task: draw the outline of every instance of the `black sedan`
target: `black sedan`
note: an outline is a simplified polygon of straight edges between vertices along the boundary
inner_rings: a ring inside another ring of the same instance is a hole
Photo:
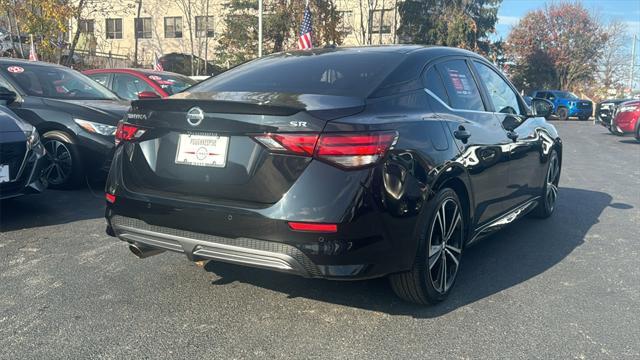
[[[118,143],[106,186],[108,232],[127,242],[134,255],[145,258],[167,250],[182,253],[192,260],[215,260],[328,279],[363,279],[389,275],[393,288],[400,297],[418,303],[433,303],[443,300],[453,287],[466,246],[530,213],[541,218],[549,217],[555,209],[562,158],[562,143],[554,127],[544,120],[554,106],[545,99],[533,99],[530,111],[511,83],[488,61],[472,52],[444,47],[396,46],[325,49],[272,55],[232,69],[165,100],[134,101],[116,136]]]
[[[30,193],[37,193],[43,191],[47,185],[43,175],[47,165],[44,146],[40,142],[39,134],[33,126],[21,120],[6,106],[15,100],[15,94],[7,89],[0,86],[0,199],[6,199]]]
[[[597,104],[595,113],[596,119],[601,125],[609,129],[612,133],[616,133],[611,129],[611,123],[613,119],[615,111],[618,105],[624,102],[630,101],[632,99],[609,99],[601,102]]]
[[[14,59],[0,59],[0,84],[17,94],[17,100],[8,106],[23,119],[36,127],[52,161],[53,167],[47,173],[49,185],[54,188],[69,188],[80,184],[86,175],[98,173],[101,168],[106,174],[113,152],[116,123],[124,117],[130,103],[121,99],[102,86],[78,72],[61,66],[39,62],[31,62]]]

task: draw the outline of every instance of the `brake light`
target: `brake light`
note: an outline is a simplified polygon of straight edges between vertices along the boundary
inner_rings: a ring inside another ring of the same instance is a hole
[[[115,144],[118,145],[122,141],[132,141],[141,137],[146,131],[146,130],[134,125],[122,122],[119,122],[116,130],[115,137]]]
[[[397,140],[397,133],[393,131],[384,131],[382,132],[354,133],[299,134],[268,134],[253,136],[256,140],[273,152],[290,153],[303,156],[313,156],[324,161],[346,168],[353,168],[366,166],[374,163],[381,159]]]
[[[116,200],[116,196],[112,194],[108,193],[105,193],[105,197],[107,202],[114,204]]]
[[[299,155],[305,155],[310,156],[312,155],[318,138],[318,134],[268,134],[264,135],[260,135],[253,137],[272,151],[279,152],[287,152]]]
[[[362,134],[323,134],[320,138],[317,145],[315,154],[319,158],[339,165],[345,167],[359,167],[373,164],[383,157],[389,148],[395,143],[397,136],[397,132],[373,132]]]
[[[293,222],[289,222],[289,227],[293,230],[297,231],[314,232],[334,233],[337,232],[337,224],[329,224],[315,223]]]

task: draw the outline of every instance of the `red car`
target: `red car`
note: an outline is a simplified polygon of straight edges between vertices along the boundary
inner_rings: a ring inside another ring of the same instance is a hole
[[[636,139],[640,142],[640,100],[633,100],[620,104],[617,109],[612,124],[612,128],[618,135],[634,134]]]
[[[182,91],[196,83],[196,81],[182,75],[174,73],[161,71],[155,71],[148,69],[96,69],[84,71],[84,74],[111,90],[121,98],[131,100],[150,98],[166,97]]]

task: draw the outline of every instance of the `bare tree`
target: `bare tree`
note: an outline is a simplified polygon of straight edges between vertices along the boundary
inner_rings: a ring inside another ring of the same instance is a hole
[[[629,40],[626,23],[618,21],[613,21],[605,28],[606,40],[604,44],[604,49],[600,61],[598,74],[596,83],[600,84],[600,93],[604,96],[608,90],[619,90],[624,87],[624,81],[628,70],[630,53],[626,45]]]

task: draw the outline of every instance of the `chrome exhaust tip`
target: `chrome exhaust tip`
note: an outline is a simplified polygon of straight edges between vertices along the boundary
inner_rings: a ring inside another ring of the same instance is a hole
[[[141,259],[160,254],[164,252],[165,250],[158,249],[145,246],[138,244],[130,244],[129,246],[129,250],[136,256]]]

